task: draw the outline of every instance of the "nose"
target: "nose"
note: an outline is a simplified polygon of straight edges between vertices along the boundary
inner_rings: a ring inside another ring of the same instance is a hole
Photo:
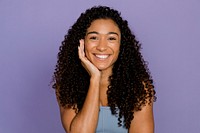
[[[97,50],[101,51],[101,52],[106,50],[107,48],[107,43],[106,39],[102,38],[99,40],[99,42],[96,48],[97,48]]]

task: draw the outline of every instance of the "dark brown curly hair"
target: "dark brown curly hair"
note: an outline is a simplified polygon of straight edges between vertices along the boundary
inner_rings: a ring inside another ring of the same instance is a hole
[[[81,62],[78,56],[78,50],[79,40],[84,39],[87,30],[90,26],[93,21],[99,19],[112,19],[118,26],[120,30],[121,34],[121,39],[120,52],[118,58],[113,67],[112,74],[109,78],[109,83],[107,94],[108,102],[108,106],[110,106],[112,114],[116,114],[119,110],[118,119],[120,127],[123,124],[128,129],[133,118],[134,111],[139,111],[144,105],[152,103],[155,99],[155,93],[153,83],[153,81],[146,63],[143,58],[140,52],[141,46],[139,42],[138,42],[128,26],[128,22],[122,19],[121,14],[117,11],[109,7],[103,6],[95,6],[83,12],[74,24],[68,31],[68,33],[65,38],[60,47],[58,55],[58,59],[54,74],[53,86],[56,90],[59,101],[61,106],[65,107],[66,106],[74,107],[77,113],[81,109],[85,100],[89,86],[90,76],[81,64]],[[122,117],[124,118],[122,122]]]

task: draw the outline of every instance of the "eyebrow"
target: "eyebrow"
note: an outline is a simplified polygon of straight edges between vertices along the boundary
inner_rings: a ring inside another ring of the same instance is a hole
[[[92,32],[89,32],[85,35],[94,34],[99,34],[101,33],[94,31],[90,31]],[[114,34],[118,36],[119,36],[119,34],[115,32],[109,32],[106,34]]]

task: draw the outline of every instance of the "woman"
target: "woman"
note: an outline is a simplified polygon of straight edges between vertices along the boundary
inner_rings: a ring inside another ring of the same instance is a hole
[[[151,76],[140,52],[140,44],[135,38],[128,26],[127,21],[122,19],[119,12],[108,7],[102,6],[98,6],[87,10],[83,13],[80,16],[73,26],[69,30],[60,48],[60,52],[58,54],[58,59],[54,75],[54,84],[53,86],[56,90],[56,94],[60,109],[61,119],[64,128],[67,133],[83,133],[108,132],[119,133],[123,132],[136,133],[154,133],[153,102],[155,99],[155,93]]]

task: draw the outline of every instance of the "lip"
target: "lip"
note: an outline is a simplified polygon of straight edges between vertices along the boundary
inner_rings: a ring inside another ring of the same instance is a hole
[[[109,58],[110,54],[94,54],[95,57],[101,60],[105,60],[105,59]]]

